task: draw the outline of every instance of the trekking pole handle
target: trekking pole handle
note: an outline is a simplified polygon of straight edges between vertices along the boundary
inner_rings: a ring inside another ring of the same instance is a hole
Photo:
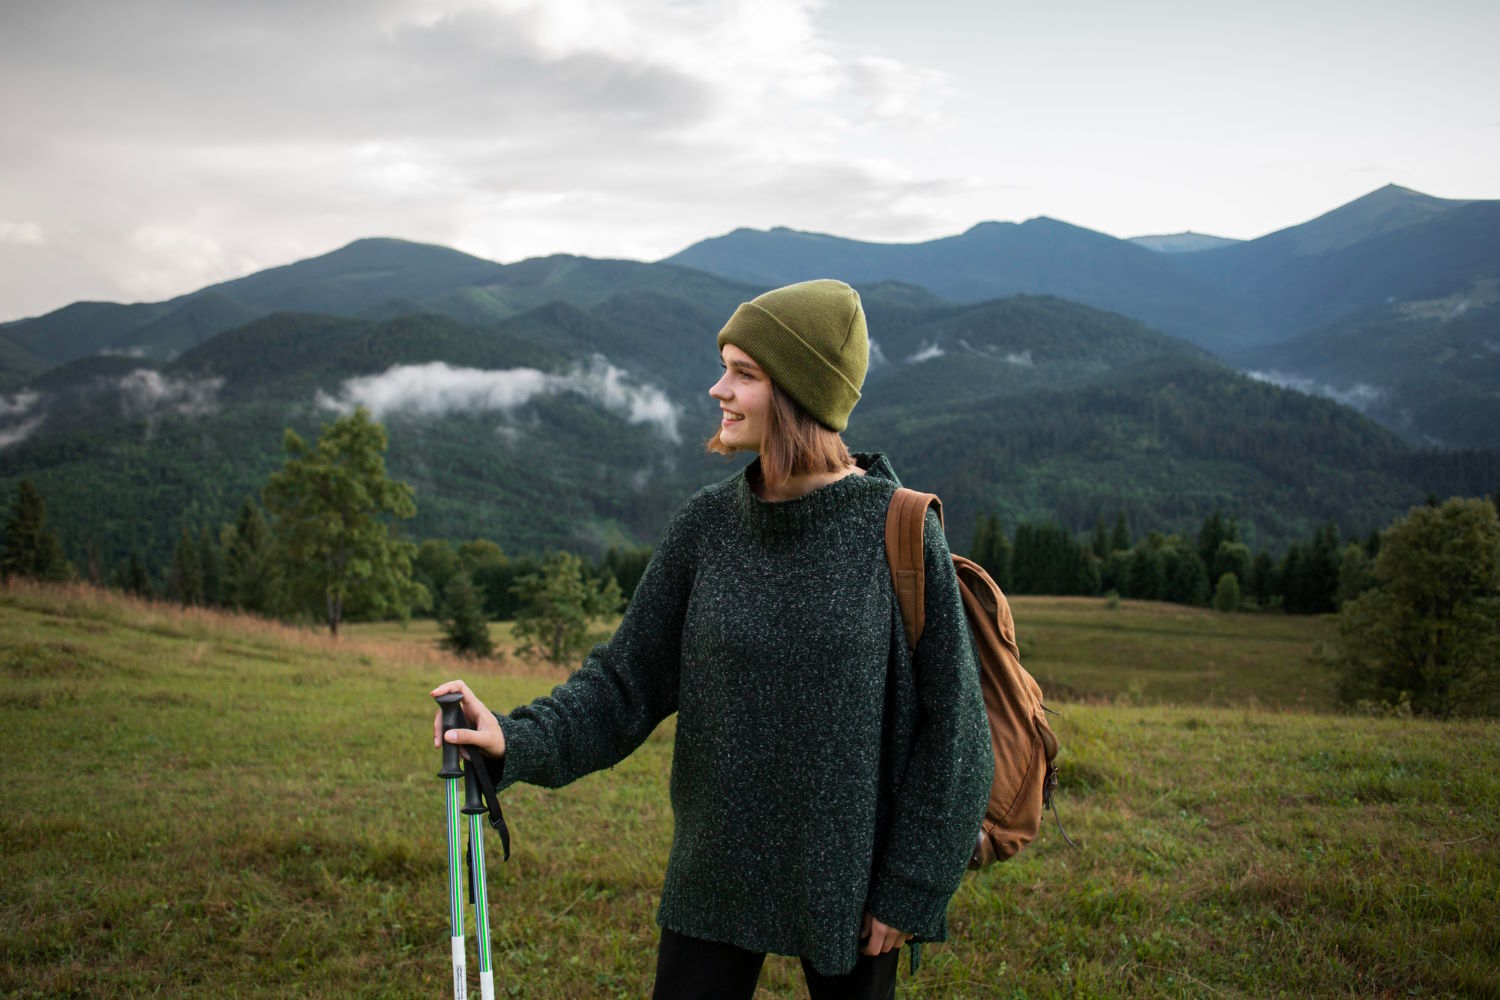
[[[441,709],[441,727],[444,734],[451,729],[467,729],[471,728],[463,714],[461,707],[462,694],[457,692],[436,696],[435,700]],[[447,742],[445,737],[442,747],[442,768],[438,773],[439,778],[461,778],[464,774],[461,765],[460,748],[458,744]]]

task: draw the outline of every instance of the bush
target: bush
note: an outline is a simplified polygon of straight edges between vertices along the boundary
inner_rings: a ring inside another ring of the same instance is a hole
[[[1217,611],[1227,613],[1238,610],[1241,598],[1241,594],[1238,579],[1233,572],[1224,572],[1218,580],[1212,602],[1213,607]]]

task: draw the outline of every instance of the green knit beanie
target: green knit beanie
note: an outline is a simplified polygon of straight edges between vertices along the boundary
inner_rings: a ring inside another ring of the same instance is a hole
[[[719,348],[732,343],[751,356],[775,383],[823,426],[840,433],[847,427],[848,416],[858,399],[867,368],[869,347],[866,320],[858,293],[843,281],[819,279],[782,287],[765,293],[738,307],[716,338]]]

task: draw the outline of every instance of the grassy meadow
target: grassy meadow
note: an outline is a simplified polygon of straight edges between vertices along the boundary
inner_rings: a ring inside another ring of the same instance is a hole
[[[352,626],[341,639],[230,615],[150,604],[82,587],[12,584],[0,589],[0,994],[7,996],[445,996],[450,985],[442,792],[430,736],[431,686],[458,675],[501,710],[547,690],[563,672],[514,656],[480,665],[438,653],[432,624]],[[899,979],[902,997],[1500,996],[1500,723],[1369,718],[1338,712],[1320,649],[1334,638],[1332,621],[1239,615],[1104,600],[1021,598],[1014,602],[1026,660],[1062,714],[1062,817],[1078,848],[1068,848],[1051,824],[1020,858],[966,879],[950,910],[951,941],[926,948],[921,972]],[[622,765],[555,792],[519,786],[505,794],[516,852],[506,865],[490,836],[489,881],[497,983],[503,997],[647,996],[654,968],[657,896],[672,831],[666,788],[673,734],[670,720]],[[761,981],[763,997],[803,996],[795,960],[771,958]]]

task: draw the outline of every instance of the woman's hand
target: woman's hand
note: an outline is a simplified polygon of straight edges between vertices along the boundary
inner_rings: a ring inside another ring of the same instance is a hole
[[[866,912],[863,919],[861,939],[864,943],[860,950],[864,955],[877,956],[899,947],[910,941],[913,935],[890,927]]]
[[[505,751],[505,739],[496,717],[472,692],[462,680],[453,680],[433,689],[431,693],[433,697],[455,692],[462,694],[461,707],[465,717],[474,729],[451,729],[444,732],[441,726],[441,708],[434,715],[434,747],[440,747],[445,738],[448,743],[459,744],[464,759],[473,759],[463,747],[468,746],[476,747],[485,754],[492,757],[502,757]]]

